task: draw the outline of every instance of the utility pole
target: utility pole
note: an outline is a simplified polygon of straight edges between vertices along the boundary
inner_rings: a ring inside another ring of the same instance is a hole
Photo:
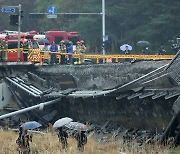
[[[18,8],[18,50],[17,57],[17,61],[20,61],[20,33],[21,27],[20,29],[21,25],[21,15],[22,13],[21,8],[21,4],[17,5],[19,6],[7,6],[3,5],[1,9],[2,12],[5,13],[15,13],[15,8]],[[17,19],[15,15],[14,17],[16,19]],[[12,23],[15,24],[16,26],[16,23]]]
[[[45,15],[47,15],[47,18],[57,18],[57,15],[102,15],[102,48],[103,54],[104,56],[106,54],[105,49],[105,43],[106,39],[105,30],[105,0],[102,0],[102,12],[100,13],[56,13],[56,11],[54,10],[56,10],[55,6],[50,6],[49,5],[48,10],[50,13],[51,14],[47,13],[30,13],[31,16],[34,17],[32,16],[36,17],[37,14],[38,16],[39,14],[40,18],[44,18]],[[105,58],[103,58],[103,63],[105,63]]]
[[[20,61],[20,37],[21,23],[21,4],[19,4],[18,9],[19,7],[18,20],[18,50],[17,61]]]
[[[102,47],[103,55],[105,55],[105,0],[102,0],[102,39],[103,43],[102,41]],[[105,63],[105,58],[103,58],[103,63]]]

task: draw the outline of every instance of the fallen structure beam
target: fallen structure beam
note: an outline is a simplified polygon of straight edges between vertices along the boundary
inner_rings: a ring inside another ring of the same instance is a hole
[[[160,92],[153,96],[152,97],[153,101],[154,100],[161,97],[166,95],[167,93],[165,90],[164,92]]]
[[[25,108],[17,111],[13,112],[3,115],[0,116],[0,120],[6,118],[16,115],[26,112],[39,108],[41,110],[45,107],[43,106],[54,104],[52,103],[56,103],[60,101],[61,99],[62,98],[57,98],[57,99],[43,103],[40,103],[40,104]]]
[[[132,95],[127,97],[128,99],[129,100],[140,96],[141,95],[143,94],[141,93],[134,93],[136,94],[132,94]]]
[[[180,91],[174,91],[176,92],[172,92],[165,96],[165,99],[169,99],[176,96],[180,95]]]
[[[141,95],[138,97],[141,99],[154,95],[154,91],[150,92],[148,92]]]

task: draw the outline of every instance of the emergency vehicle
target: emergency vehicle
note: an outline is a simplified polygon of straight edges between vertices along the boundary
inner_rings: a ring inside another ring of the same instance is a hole
[[[74,32],[58,31],[47,31],[45,35],[48,40],[49,40],[49,41],[51,45],[53,41],[54,42],[57,44],[61,43],[59,42],[63,40],[68,40],[73,42],[73,45],[76,45],[77,41],[81,40],[80,39],[80,37],[78,33],[79,32]]]
[[[7,47],[8,45],[7,49],[6,60],[10,62],[17,61],[18,57],[18,36],[16,35],[9,35],[6,37]],[[26,48],[26,53],[27,51],[28,49],[28,61],[33,62],[39,62],[40,60],[40,50],[38,42],[34,40],[31,40],[27,43],[29,43],[28,48],[27,50]],[[25,51],[23,44],[28,41],[26,38],[27,35],[25,34],[21,34],[20,37],[20,61],[25,61],[24,55]]]
[[[8,62],[12,62],[17,61],[18,55],[18,40],[7,40],[7,60]],[[21,39],[20,44],[20,61],[24,61],[23,53],[23,49],[22,46],[23,42]]]
[[[7,35],[5,34],[0,34],[0,40],[5,40]]]

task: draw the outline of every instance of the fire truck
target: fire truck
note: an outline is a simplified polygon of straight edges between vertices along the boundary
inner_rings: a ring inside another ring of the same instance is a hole
[[[40,50],[38,42],[35,40],[29,39],[28,46],[25,50],[24,46],[24,43],[28,41],[26,38],[27,36],[27,34],[22,33],[20,36],[20,61],[25,62],[23,61],[35,62],[39,62],[40,60]],[[1,40],[2,44],[4,43],[5,45],[2,46],[3,50],[2,51],[2,60],[5,61],[9,62],[13,62],[18,60],[18,35],[8,35],[4,38],[6,39]],[[25,51],[27,52],[27,58],[25,58]]]
[[[78,33],[79,32],[74,32],[58,31],[47,31],[45,35],[48,40],[49,40],[49,41],[51,45],[53,41],[54,42],[57,44],[61,43],[59,42],[63,40],[68,40],[73,42],[73,45],[76,45],[77,41],[81,40],[80,39],[80,37]]]
[[[26,61],[25,59],[26,59],[24,55],[24,47],[23,45],[25,41],[30,40],[30,47],[28,50],[28,56],[27,61],[33,62],[36,63],[36,62],[40,62],[40,52],[41,54],[40,46],[36,39],[34,39],[34,36],[38,35],[36,31],[33,31],[29,33],[20,33],[20,61]],[[7,50],[4,57],[5,61],[13,62],[18,60],[18,34],[14,32],[8,33],[7,32],[3,34],[5,34],[8,36],[4,37],[4,35],[3,35],[1,40],[5,40],[7,44]],[[72,41],[75,48],[76,43],[80,40],[80,36],[79,36],[78,32],[74,32],[58,31],[47,31],[45,35],[45,36],[49,41],[49,45],[51,45],[53,41],[54,41],[58,46],[61,40]],[[4,55],[4,52],[3,53]]]

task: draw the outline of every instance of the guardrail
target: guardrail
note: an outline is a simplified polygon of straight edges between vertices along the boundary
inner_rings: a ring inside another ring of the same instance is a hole
[[[108,54],[104,55],[100,54],[84,54],[84,58],[87,59],[96,59],[96,63],[99,63],[101,59],[106,59],[106,62],[119,62],[120,59],[130,59],[135,60],[139,59],[150,60],[170,60],[174,58],[174,55],[153,55],[137,54]],[[42,64],[44,59],[50,59],[50,52],[45,51],[41,51],[40,60],[40,64]],[[68,58],[68,54],[66,53],[59,53],[58,51],[57,55],[58,63],[61,63],[61,55],[65,55],[66,58]],[[82,54],[73,54],[73,56],[72,57],[78,61],[79,63],[80,61],[80,56],[82,56]],[[44,54],[45,53],[47,54]]]

